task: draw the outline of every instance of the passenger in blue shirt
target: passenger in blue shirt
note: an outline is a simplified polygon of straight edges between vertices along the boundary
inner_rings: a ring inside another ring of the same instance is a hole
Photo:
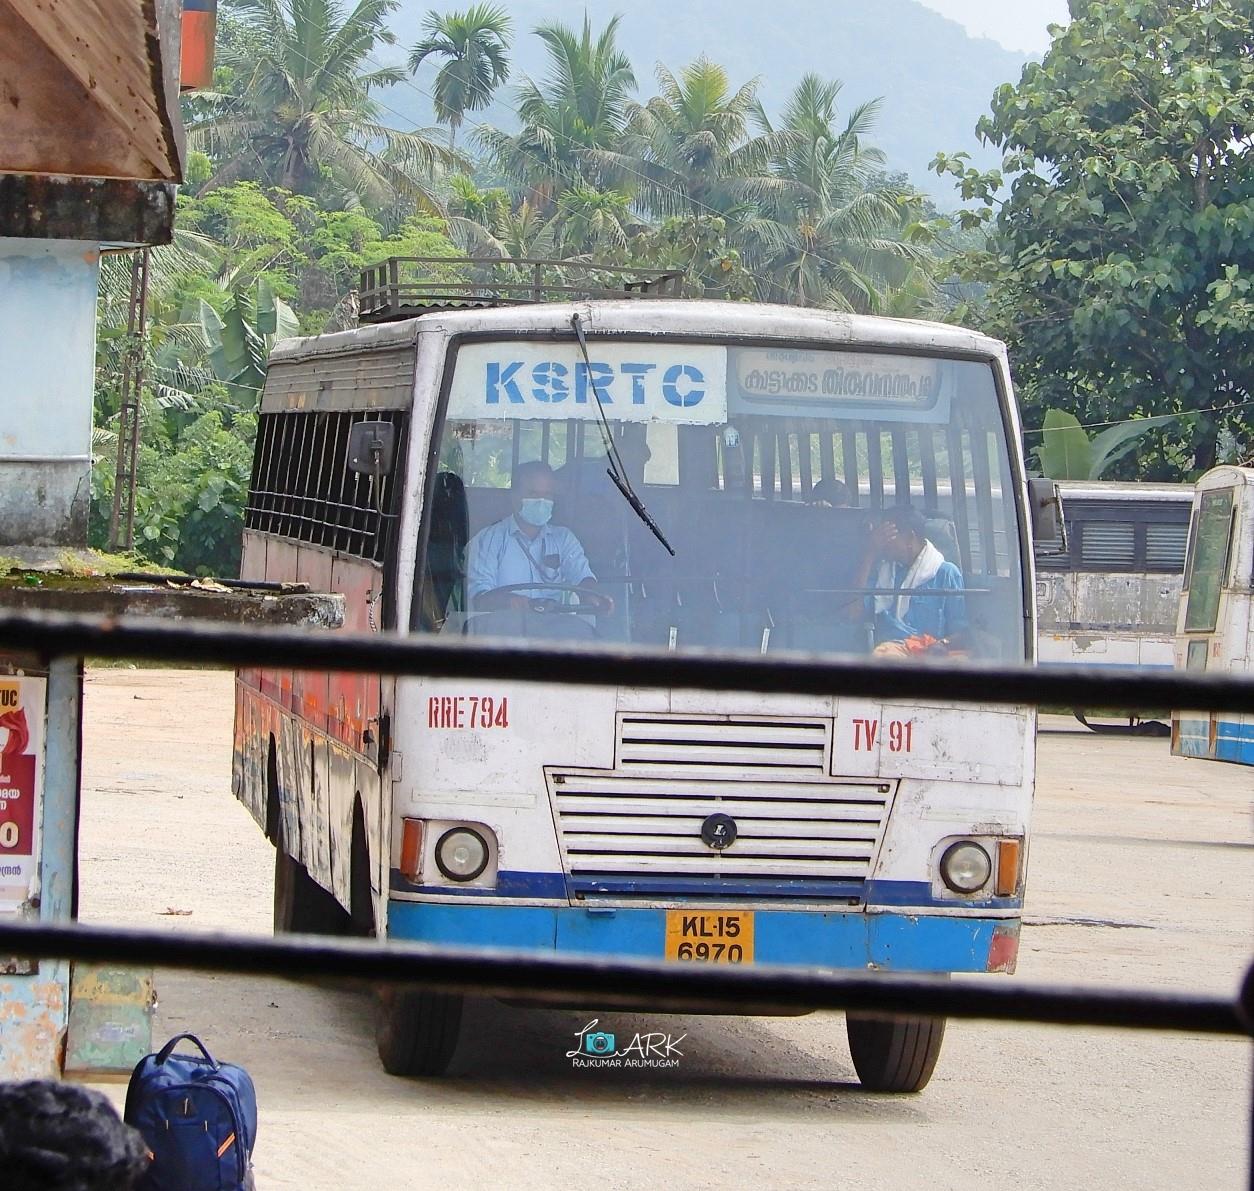
[[[593,589],[597,583],[579,539],[567,528],[552,524],[557,481],[552,469],[541,461],[519,464],[512,481],[513,510],[509,516],[482,530],[469,541],[466,558],[467,594],[472,609],[479,612],[535,608],[535,601],[575,602],[574,594],[546,584]],[[608,596],[588,590],[589,603],[604,611],[612,611],[613,603]],[[517,584],[536,585],[516,589]]]
[[[906,506],[887,511],[870,535],[856,585],[869,585],[881,590],[890,588],[901,594],[881,594],[868,598],[866,611],[873,616],[875,644],[926,635],[945,641],[968,627],[964,599],[961,594],[941,595],[911,593],[962,592],[964,585],[961,571],[926,538],[926,520],[917,508]]]

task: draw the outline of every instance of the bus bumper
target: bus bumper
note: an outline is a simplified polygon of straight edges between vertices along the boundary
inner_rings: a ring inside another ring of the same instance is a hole
[[[1017,917],[961,917],[907,912],[755,910],[753,962],[765,964],[908,972],[1013,972],[1017,956],[1020,924]],[[389,907],[389,937],[395,941],[532,950],[553,954],[661,960],[665,955],[666,909],[645,908],[522,906],[391,900]]]

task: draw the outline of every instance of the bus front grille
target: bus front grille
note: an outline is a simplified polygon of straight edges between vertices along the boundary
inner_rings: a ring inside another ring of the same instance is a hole
[[[860,898],[881,842],[895,792],[896,782],[820,780],[774,774],[767,778],[742,773],[717,777],[693,776],[690,769],[653,769],[648,774],[607,770],[549,771],[549,785],[568,883],[575,895]],[[702,824],[716,812],[736,821],[736,842],[718,851],[702,840]]]
[[[748,717],[659,716],[620,712],[617,736],[617,770],[646,773],[659,766],[672,773],[680,769],[712,776],[745,769],[773,773],[793,771],[810,775],[827,773],[829,723],[821,719],[770,720]]]

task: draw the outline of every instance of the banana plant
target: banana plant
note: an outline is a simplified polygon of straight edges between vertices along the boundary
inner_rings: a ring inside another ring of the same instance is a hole
[[[208,365],[217,379],[227,385],[233,396],[244,406],[254,404],[264,382],[269,352],[278,340],[299,334],[298,319],[291,307],[276,295],[268,282],[263,278],[257,281],[254,293],[241,289],[234,291],[220,314],[207,301],[199,300],[199,323],[206,343]]]
[[[1041,444],[1032,451],[1042,475],[1054,480],[1097,480],[1103,478],[1114,464],[1123,458],[1135,447],[1137,440],[1151,429],[1177,421],[1181,415],[1165,415],[1135,418],[1110,427],[1091,437],[1072,412],[1056,409],[1048,409],[1043,422]]]

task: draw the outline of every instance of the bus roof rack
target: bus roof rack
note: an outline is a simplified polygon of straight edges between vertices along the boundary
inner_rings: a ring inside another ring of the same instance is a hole
[[[493,307],[595,298],[630,298],[683,297],[684,272],[627,267],[594,261],[495,257],[393,257],[361,272],[358,321],[367,325],[412,318],[439,310]]]

